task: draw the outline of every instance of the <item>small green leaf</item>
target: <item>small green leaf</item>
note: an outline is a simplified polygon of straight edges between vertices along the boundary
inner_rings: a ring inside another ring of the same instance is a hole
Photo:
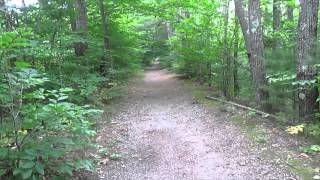
[[[88,171],[93,171],[94,169],[93,163],[89,160],[78,160],[75,164],[76,169],[84,169]]]
[[[71,88],[62,88],[58,90],[61,92],[72,92],[74,90]]]
[[[6,148],[0,148],[0,159],[2,159],[6,158],[6,157],[8,154],[8,149]]]
[[[53,99],[49,99],[49,101],[55,104],[57,103],[57,100]]]
[[[35,149],[27,149],[26,148],[25,153],[32,156],[36,156],[37,153]]]
[[[33,160],[37,157],[31,155],[28,155],[21,157],[26,160]]]
[[[6,169],[0,169],[0,177],[6,174]]]
[[[14,168],[13,175],[15,176],[22,173],[21,169],[20,168],[16,168],[15,170]]]
[[[29,169],[29,170],[22,172],[22,177],[23,179],[27,179],[31,177],[33,171],[31,170],[33,169]]]
[[[38,173],[42,175],[44,175],[44,165],[40,163],[36,163],[35,168],[37,172]]]
[[[58,101],[62,101],[68,99],[68,96],[62,96],[57,99]]]
[[[63,138],[59,141],[63,144],[68,145],[73,145],[74,143],[71,139],[65,138]]]
[[[20,165],[21,168],[25,169],[29,169],[35,166],[35,162],[31,161],[24,161],[26,162],[22,161]]]
[[[311,145],[310,149],[315,152],[320,152],[320,146],[318,145]]]
[[[28,63],[21,61],[16,61],[15,64],[17,68],[27,68],[32,66]]]
[[[72,176],[72,173],[73,169],[70,165],[64,164],[59,167],[59,172],[63,174],[64,174],[64,173],[69,175]]]
[[[118,160],[123,157],[122,156],[122,155],[118,153],[114,153],[110,155],[110,159],[113,160]]]

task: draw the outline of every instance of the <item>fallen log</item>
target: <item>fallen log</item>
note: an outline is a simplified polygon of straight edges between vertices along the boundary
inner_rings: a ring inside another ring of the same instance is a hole
[[[257,114],[258,114],[265,118],[271,118],[278,119],[278,117],[272,114],[267,113],[260,110],[255,109],[250,107],[235,103],[235,102],[228,101],[218,98],[210,96],[206,96],[207,99],[214,100],[227,104],[229,104],[242,109],[251,111],[256,113]]]

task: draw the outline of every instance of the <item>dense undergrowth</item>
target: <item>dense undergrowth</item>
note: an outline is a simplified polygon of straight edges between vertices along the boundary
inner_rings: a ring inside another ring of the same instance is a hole
[[[89,171],[94,171],[96,162],[85,153],[86,149],[95,149],[96,122],[103,111],[98,102],[107,103],[111,101],[113,97],[119,96],[119,88],[121,84],[138,72],[143,64],[141,60],[145,51],[142,47],[146,44],[147,40],[143,35],[143,30],[136,32],[140,19],[135,12],[120,2],[116,4],[108,4],[107,9],[113,12],[108,17],[108,27],[109,47],[105,50],[101,21],[96,21],[99,13],[99,8],[95,2],[88,1],[87,13],[88,26],[86,36],[79,30],[73,29],[70,22],[78,17],[77,10],[70,6],[73,2],[69,1],[43,1],[38,5],[20,8],[6,7],[8,11],[1,12],[0,41],[0,160],[0,179],[70,179],[76,171],[84,170]],[[79,41],[87,46],[80,57],[75,51],[76,45]],[[125,10],[124,14],[117,12],[117,7]]]

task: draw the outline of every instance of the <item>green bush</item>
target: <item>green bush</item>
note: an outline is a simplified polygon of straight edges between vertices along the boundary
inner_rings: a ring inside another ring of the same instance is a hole
[[[13,64],[11,58],[14,50],[28,46],[27,40],[20,38],[18,34],[14,33],[3,33],[0,38],[0,48],[4,57],[0,62],[1,67],[0,82],[0,108],[1,112],[0,127],[0,179],[42,179],[46,177],[68,179],[72,174],[74,170],[80,169],[93,170],[93,166],[90,161],[83,159],[76,159],[74,153],[86,146],[90,146],[91,139],[95,134],[94,126],[96,117],[101,111],[93,109],[86,105],[82,106],[69,102],[69,94],[75,91],[71,88],[47,89],[43,88],[50,82],[46,75],[33,68],[29,63],[15,60]]]

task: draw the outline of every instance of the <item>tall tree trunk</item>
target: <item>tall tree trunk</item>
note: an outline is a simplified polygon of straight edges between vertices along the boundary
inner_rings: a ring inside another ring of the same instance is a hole
[[[0,17],[1,19],[5,19],[6,13],[5,15],[6,11],[5,2],[4,0],[0,0]],[[0,31],[4,30],[1,28],[5,26],[5,24],[6,24],[4,20],[0,20]]]
[[[2,15],[5,16],[5,2],[4,0],[0,0],[0,18],[2,18]],[[0,106],[0,126],[2,126],[4,115],[5,117],[5,110],[3,106]],[[0,33],[2,30],[2,28],[3,24],[2,26],[2,21],[0,21]],[[1,71],[3,69],[1,68],[0,68]]]
[[[107,20],[107,16],[104,3],[103,4],[103,0],[97,0],[98,5],[99,7],[101,19],[102,28],[103,36],[103,41],[105,52],[105,54],[101,63],[99,67],[99,72],[100,70],[101,75],[106,76],[108,71],[108,68],[111,64],[111,58],[108,58],[108,50],[110,50],[110,45],[108,21]]]
[[[170,22],[168,21],[166,21],[165,23],[166,29],[166,33],[168,41],[173,35],[173,30]]]
[[[110,47],[110,43],[108,31],[108,25],[107,18],[105,10],[105,6],[104,5],[103,0],[98,0],[98,3],[100,11],[102,27],[104,39],[104,46],[107,51]]]
[[[76,16],[75,21],[75,28],[76,30],[83,39],[85,39],[87,34],[88,25],[87,12],[86,4],[85,0],[76,0],[75,3]],[[88,47],[87,43],[82,41],[80,42],[76,42],[74,46],[75,46],[75,52],[76,56],[84,56],[85,52],[85,51]]]
[[[316,74],[316,70],[312,65],[315,58],[317,31],[318,18],[319,0],[300,0],[300,7],[298,40],[297,44],[298,48],[297,53],[297,81],[309,81],[315,78]],[[298,102],[299,114],[300,120],[306,120],[310,117],[317,106],[316,102],[317,94],[316,89],[312,87],[300,86],[298,93]]]
[[[236,17],[235,19],[234,36],[233,59],[233,76],[234,92],[234,96],[238,96],[240,88],[238,80],[238,58],[239,40],[239,23]]]
[[[245,41],[250,67],[253,84],[253,88],[255,93],[255,97],[257,105],[264,109],[268,111],[271,107],[267,101],[269,96],[268,91],[265,89],[267,84],[264,61],[263,60],[263,48],[264,48],[262,36],[261,18],[260,7],[260,0],[249,0],[248,11],[247,16],[243,4],[243,0],[235,0],[235,10],[238,17]]]
[[[281,26],[281,13],[280,0],[273,0],[273,34],[274,32],[273,39],[273,50],[275,50],[279,48],[280,47],[280,43],[277,33],[279,33]]]
[[[223,68],[223,95],[229,100],[233,93],[233,82],[231,82],[232,76],[232,72],[230,59],[230,55],[228,43],[228,33],[229,15],[229,0],[226,0],[224,7],[224,35],[223,39],[224,52],[223,56],[225,68]]]

